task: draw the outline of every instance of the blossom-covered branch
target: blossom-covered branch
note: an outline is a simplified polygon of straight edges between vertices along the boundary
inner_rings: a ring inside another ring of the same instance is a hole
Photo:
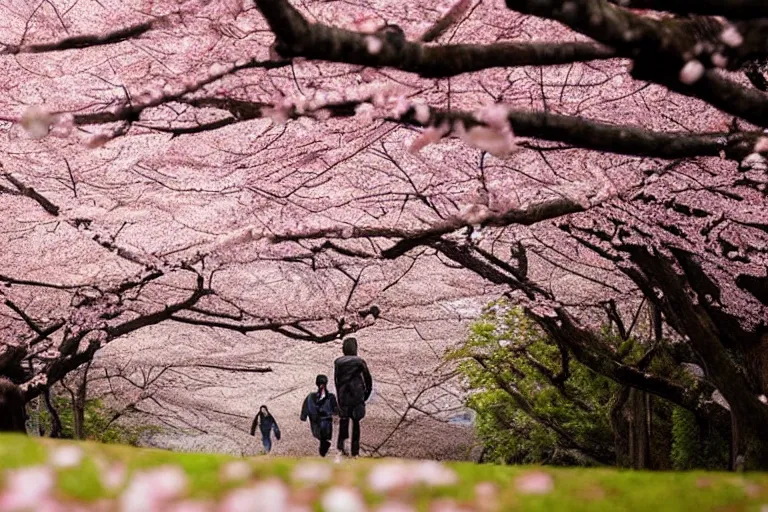
[[[585,210],[590,205],[583,205],[571,199],[566,198],[535,204],[522,209],[515,208],[500,212],[495,212],[482,205],[469,205],[456,215],[425,229],[411,229],[353,226],[319,229],[275,234],[268,236],[272,243],[318,239],[330,239],[392,238],[401,239],[393,246],[381,252],[381,256],[390,259],[399,257],[415,247],[439,240],[442,236],[456,231],[464,227],[483,226],[529,225]]]
[[[318,23],[310,23],[286,0],[257,0],[257,4],[278,39],[277,51],[284,57],[298,57],[378,67],[390,67],[414,73],[424,77],[446,77],[496,67],[511,67],[533,65],[550,65],[609,58],[614,56],[612,51],[602,46],[589,43],[517,43],[505,42],[486,45],[463,44],[430,46],[419,42],[408,42],[402,33],[395,31],[374,32],[369,34],[351,31]]]
[[[6,44],[4,48],[0,50],[0,55],[14,55],[26,53],[42,53],[86,48],[114,44],[125,41],[138,38],[163,22],[165,18],[158,18],[153,20],[136,24],[110,32],[102,34],[89,34],[72,36],[53,42],[16,45]]]
[[[544,4],[533,0],[507,0],[507,6],[520,12],[550,18],[564,23],[575,30],[615,49],[620,56],[632,58],[635,64],[631,72],[635,78],[651,81],[664,85],[680,93],[701,98],[722,110],[760,126],[768,126],[768,98],[760,92],[746,88],[706,67],[737,69],[749,58],[766,53],[763,34],[765,29],[763,20],[727,27],[714,19],[666,20],[662,21],[642,16],[611,4],[606,0],[558,0]]]
[[[768,17],[768,4],[760,0],[698,0],[694,1],[684,0],[610,0],[614,3],[626,8],[643,9],[650,9],[660,11],[672,12],[683,15],[694,14],[713,16],[721,16],[732,19],[752,19],[764,17]]]
[[[25,185],[22,181],[15,177],[9,172],[4,170],[2,163],[0,161],[0,175],[15,187],[15,190],[0,186],[0,193],[6,193],[25,196],[35,201],[48,213],[53,216],[59,216],[59,207],[52,202],[32,187]]]
[[[570,116],[547,112],[534,112],[509,109],[506,113],[515,135],[558,142],[590,150],[629,155],[671,159],[699,156],[719,156],[722,151],[727,158],[738,161],[755,152],[768,150],[768,144],[756,146],[763,137],[762,132],[710,133],[695,133],[680,131],[658,132],[637,126],[612,124],[595,121],[576,116]],[[401,119],[410,124],[438,127],[444,124],[449,127],[459,120],[468,128],[482,124],[474,113],[442,110],[432,110],[427,122],[419,122],[417,109],[409,109]]]

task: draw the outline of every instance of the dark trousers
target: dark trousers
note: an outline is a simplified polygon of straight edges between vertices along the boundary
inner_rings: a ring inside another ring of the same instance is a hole
[[[262,432],[262,442],[266,453],[269,453],[271,450],[271,433],[263,434]]]
[[[360,434],[360,421],[361,420],[347,417],[341,417],[339,423],[339,433],[337,447],[339,450],[344,451],[344,443],[349,437],[349,423],[351,418],[353,424],[352,429],[351,452],[352,456],[359,456]]]
[[[322,457],[325,457],[329,450],[331,445],[331,441],[329,440],[320,440],[319,453]]]

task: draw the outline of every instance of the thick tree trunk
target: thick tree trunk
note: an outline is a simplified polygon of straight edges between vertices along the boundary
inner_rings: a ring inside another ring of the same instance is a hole
[[[647,406],[647,394],[639,390],[632,388],[629,393],[628,407],[630,412],[629,427],[629,450],[631,461],[631,466],[635,469],[646,469],[650,468],[650,442],[648,426],[648,418],[649,412]]]
[[[752,470],[765,470],[768,466],[768,441],[765,434],[768,430],[762,431],[755,428],[755,421],[749,417],[745,417],[736,413],[732,413],[731,459],[731,469],[735,471]]]
[[[84,416],[85,410],[85,401],[84,396],[81,398],[78,393],[72,402],[73,416],[73,434],[75,439],[81,440],[85,439],[85,431],[84,424],[85,420]]]
[[[644,271],[643,275],[629,273],[633,279],[664,314],[666,319],[678,332],[687,334],[690,345],[702,361],[708,378],[730,405],[732,424],[732,468],[768,470],[768,440],[764,437],[768,429],[768,406],[757,397],[766,391],[763,387],[766,380],[765,371],[768,367],[768,342],[765,335],[757,337],[757,333],[740,330],[737,322],[722,311],[708,305],[705,294],[711,289],[711,282],[702,271],[699,262],[689,253],[675,251],[675,256],[686,274],[680,275],[666,259],[649,255],[645,248],[631,250],[633,261]],[[692,301],[689,292],[691,288],[700,295],[696,302]],[[663,296],[654,295],[653,289],[663,290]],[[738,354],[739,361],[734,360],[732,353]]]
[[[752,414],[732,411],[732,426],[735,432],[732,440],[734,456],[732,456],[733,469],[739,470],[739,456],[743,456],[745,469],[768,469],[768,424],[760,424]],[[745,348],[745,365],[757,392],[761,394],[763,401],[768,394],[768,334],[764,334],[757,343],[751,344]],[[768,405],[764,406],[768,409]]]
[[[629,398],[630,387],[623,387],[616,397],[614,404],[611,409],[610,418],[612,430],[614,435],[617,467],[632,467],[632,462],[630,455],[629,440],[630,434],[629,423],[625,415],[627,402]]]
[[[39,399],[37,399],[33,402],[26,405],[28,406],[27,410],[32,412],[30,413],[28,418],[29,424],[29,431],[34,435],[42,436],[40,422],[39,420],[40,416],[40,406]]]
[[[62,426],[60,418],[58,413],[51,399],[50,390],[46,389],[43,394],[44,400],[45,405],[51,417],[51,425],[50,438],[60,438],[62,434]]]
[[[764,334],[758,341],[745,347],[744,352],[744,360],[747,372],[750,376],[751,380],[755,385],[758,393],[768,396],[768,334]]]
[[[87,363],[78,376],[75,389],[71,391],[73,416],[73,434],[75,439],[85,439],[85,417],[84,419],[87,395],[87,380],[90,363]]]

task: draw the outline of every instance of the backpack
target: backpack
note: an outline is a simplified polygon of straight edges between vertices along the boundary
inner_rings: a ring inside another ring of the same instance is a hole
[[[340,388],[338,392],[340,398],[339,401],[344,406],[361,404],[365,402],[366,390],[362,374],[362,367],[347,380],[340,384]]]

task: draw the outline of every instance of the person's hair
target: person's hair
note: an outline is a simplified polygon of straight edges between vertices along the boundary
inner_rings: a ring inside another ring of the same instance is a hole
[[[358,350],[358,346],[357,339],[353,337],[349,337],[344,339],[343,343],[342,348],[344,355],[357,355]]]
[[[267,415],[271,415],[267,406],[265,405],[261,405],[259,409],[259,413],[262,414],[262,410],[264,410],[266,414]]]
[[[321,375],[317,375],[316,380],[316,385],[318,388],[322,386],[327,388],[328,381],[328,377],[325,375],[319,374]]]

